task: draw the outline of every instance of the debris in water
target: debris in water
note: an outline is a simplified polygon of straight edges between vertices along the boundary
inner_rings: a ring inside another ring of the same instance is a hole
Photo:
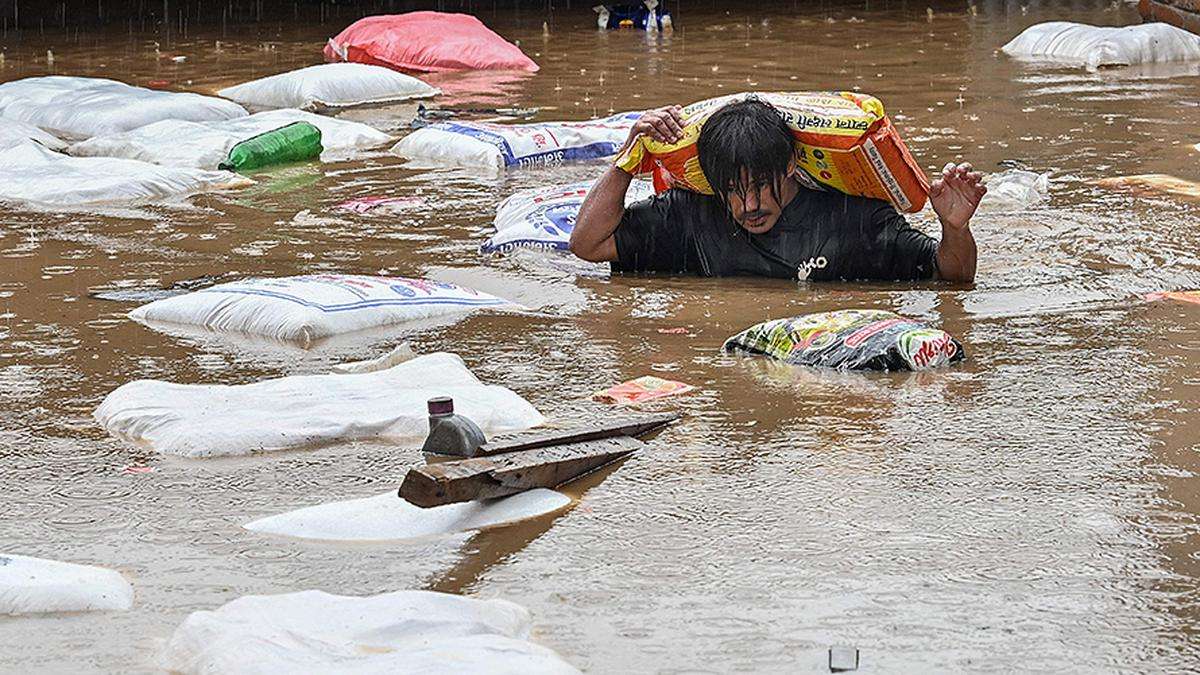
[[[689,334],[689,329],[685,327],[675,327],[673,328],[660,328],[656,331],[661,334]]]
[[[1200,184],[1165,174],[1144,174],[1100,179],[1095,183],[1103,188],[1128,191],[1135,195],[1158,194],[1183,198],[1190,200],[1200,200]]]
[[[1143,298],[1148,301],[1155,301],[1168,299],[1196,304],[1200,304],[1200,290],[1190,290],[1188,291],[1179,291],[1157,292],[1146,294]]]
[[[644,376],[594,393],[593,399],[600,402],[616,404],[621,403],[638,403],[664,397],[686,393],[696,388],[684,383],[665,379],[654,376]]]
[[[829,667],[831,672],[844,672],[857,670],[859,663],[859,656],[857,648],[849,647],[831,647],[829,650]]]

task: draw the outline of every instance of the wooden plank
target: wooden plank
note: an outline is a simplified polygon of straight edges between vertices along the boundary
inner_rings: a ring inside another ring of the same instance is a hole
[[[1200,35],[1200,10],[1191,9],[1191,3],[1173,6],[1151,0],[1141,0],[1139,11],[1145,21],[1158,21],[1170,24]]]
[[[566,429],[547,429],[515,434],[500,435],[486,443],[478,449],[476,456],[487,456],[530,449],[623,436],[637,437],[672,423],[681,418],[680,414],[671,412],[651,415],[618,418]]]
[[[484,457],[443,462],[410,469],[399,489],[399,496],[416,505],[426,508],[445,504],[500,497],[535,488],[553,488],[576,479],[628,455],[645,446],[642,442],[630,437],[617,437],[605,439],[525,450]]]

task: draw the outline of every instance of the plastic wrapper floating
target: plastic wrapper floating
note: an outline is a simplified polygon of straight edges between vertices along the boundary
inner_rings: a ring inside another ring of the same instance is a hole
[[[725,341],[724,351],[766,355],[791,364],[845,370],[908,371],[926,370],[962,361],[965,355],[962,345],[950,334],[917,321],[903,318],[891,312],[879,310],[850,309],[775,320],[757,324]]]

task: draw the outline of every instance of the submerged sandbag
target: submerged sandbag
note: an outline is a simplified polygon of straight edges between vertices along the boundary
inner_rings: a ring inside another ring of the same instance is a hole
[[[299,122],[311,124],[320,131],[323,161],[354,156],[357,152],[380,146],[390,141],[390,136],[367,125],[290,109],[263,112],[234,120],[200,123],[171,120],[159,122],[125,133],[100,136],[72,145],[70,151],[72,155],[114,157],[143,160],[161,165],[214,169],[227,160],[231,151],[236,145],[256,136]]]
[[[500,599],[483,600],[429,591],[399,591],[364,597],[337,596],[319,591],[304,591],[279,595],[240,597],[213,611],[200,611],[190,614],[172,635],[159,661],[162,669],[183,674],[270,675],[277,673],[367,674],[420,673],[487,673],[495,675],[542,675],[579,672],[550,650],[529,642],[532,621],[529,612],[519,605]]]
[[[0,117],[0,151],[4,151],[31,141],[50,150],[58,152],[64,151],[69,146],[66,142],[30,124],[12,119],[7,119]]]
[[[416,78],[383,67],[357,63],[329,63],[300,69],[255,80],[220,90],[217,94],[246,106],[256,108],[292,108],[314,111],[336,109],[364,105],[376,105],[437,96],[439,90]]]
[[[795,365],[812,366],[844,370],[882,370],[886,371],[925,370],[961,361],[965,355],[961,344],[949,334],[920,322],[903,318],[891,312],[878,310],[855,309],[811,314],[761,323],[727,339],[723,347],[724,351],[766,355]]]
[[[0,553],[0,615],[12,615],[59,612],[106,611],[123,611],[131,608],[133,599],[132,587],[119,572],[109,569],[10,554]]]
[[[355,22],[329,41],[324,50],[325,61],[345,61],[378,65],[400,70],[430,72],[483,69],[537,71],[539,67],[516,46],[489,29],[475,16],[428,11],[419,11],[396,15],[369,16]]]
[[[0,200],[10,200],[52,207],[74,207],[139,203],[184,196],[196,193],[252,186],[253,181],[233,173],[160,166],[141,161],[111,158],[71,157],[54,152],[32,142],[28,142],[0,153]]]
[[[481,122],[438,122],[412,132],[393,147],[392,152],[401,157],[437,166],[477,167],[499,170],[512,167],[528,167],[594,159],[610,156],[618,151],[641,113],[623,113],[606,118],[583,122],[550,122],[512,125]]]
[[[372,497],[322,504],[256,520],[243,526],[248,530],[297,538],[336,541],[374,541],[403,540],[483,529],[551,513],[569,505],[570,499],[561,493],[545,489],[534,489],[500,499],[449,504],[428,508],[418,507],[400,498],[395,490]]]
[[[1152,23],[1123,27],[1093,26],[1071,22],[1055,21],[1031,26],[1001,48],[1004,53],[1015,58],[1089,68],[1200,60],[1200,36],[1164,23]]]
[[[238,455],[369,439],[418,444],[429,433],[427,399],[450,395],[457,410],[474,421],[488,434],[522,430],[541,424],[545,420],[527,401],[505,387],[483,385],[456,354],[436,353],[419,357],[387,369],[368,373],[291,376],[240,385],[195,385],[143,380],[127,383],[110,393],[92,415],[112,435],[165,454],[195,457]]]
[[[248,112],[236,103],[219,98],[192,93],[175,93],[136,87],[112,80],[97,78],[58,76],[32,77],[0,84],[0,117],[27,122],[66,140],[82,140],[96,135],[120,133],[166,119],[198,122],[230,119],[245,116]]]
[[[675,143],[660,142],[647,135],[639,136],[618,158],[616,165],[632,175],[653,177],[656,189],[680,188],[713,195],[713,190],[702,170],[698,156],[698,142],[703,125],[714,114],[729,104],[754,99],[768,103],[782,114],[794,137],[798,172],[793,175],[811,189],[829,189],[848,194],[890,201],[898,211],[919,212],[927,201],[929,185],[924,174],[885,112],[881,101],[873,96],[852,92],[758,92],[734,94],[696,102],[682,109],[686,123],[682,139]]]
[[[578,183],[520,191],[503,200],[497,208],[494,223],[496,233],[481,245],[481,253],[505,252],[520,247],[563,250],[567,249],[579,209],[592,185],[592,180]],[[654,195],[654,189],[647,181],[632,181],[625,197],[626,206]]]
[[[151,325],[159,323],[201,327],[212,331],[245,334],[305,345],[329,336],[452,314],[463,314],[483,308],[515,308],[509,301],[453,284],[410,278],[355,275],[320,274],[278,278],[254,278],[214,286],[184,295],[163,299],[137,308],[129,313],[131,319]]]

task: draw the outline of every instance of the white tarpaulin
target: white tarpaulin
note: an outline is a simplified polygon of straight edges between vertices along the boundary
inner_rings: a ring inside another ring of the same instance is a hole
[[[510,389],[482,384],[456,354],[437,353],[421,356],[387,369],[368,373],[291,376],[242,385],[179,384],[153,380],[139,380],[122,385],[107,396],[93,414],[97,422],[114,436],[161,453],[191,457],[239,455],[375,438],[416,445],[428,434],[427,399],[440,396],[453,397],[456,411],[474,421],[487,435],[526,429],[545,422],[534,407]]]
[[[131,319],[153,326],[157,323],[200,327],[214,331],[258,336],[305,345],[326,337],[367,329],[395,325],[444,315],[463,314],[483,308],[516,308],[514,304],[497,297],[452,284],[410,278],[326,274],[278,278],[254,278],[214,286],[184,295],[162,299],[137,308],[128,314]]]
[[[279,673],[318,673],[329,675],[481,673],[523,675],[542,675],[579,672],[550,650],[530,642],[531,616],[525,608],[502,599],[483,600],[427,591],[400,591],[365,597],[336,596],[316,590],[269,596],[244,596],[211,611],[195,611],[177,628],[163,652],[160,664],[166,670],[185,674],[272,675]]]
[[[539,516],[559,510],[571,502],[565,494],[546,489],[535,489],[500,499],[450,504],[429,508],[416,507],[400,497],[395,490],[372,497],[321,504],[256,520],[243,526],[248,530],[297,538],[336,541],[373,541],[402,540],[476,530]]]
[[[53,152],[31,141],[0,152],[0,200],[18,201],[53,207],[70,207],[138,203],[184,196],[195,193],[243,187],[254,184],[251,180],[233,173],[160,166],[140,161],[110,158],[76,158]]]
[[[578,183],[526,190],[513,194],[498,205],[494,222],[496,233],[481,245],[481,253],[505,252],[520,247],[566,250],[580,207],[592,185],[592,180]],[[634,180],[625,195],[626,206],[654,195],[653,186],[647,181]]]
[[[133,589],[120,573],[110,569],[10,554],[0,553],[0,615],[30,614],[34,613],[127,610],[132,606]]]
[[[167,92],[131,86],[117,81],[99,78],[56,76],[40,76],[0,84],[0,116],[30,123],[66,140],[81,140],[97,135],[123,132],[161,120],[209,121],[235,118],[247,115],[247,111],[235,102],[200,94]]]
[[[440,166],[475,167],[502,170],[506,168],[551,165],[606,157],[615,154],[626,140],[632,126],[642,113],[633,112],[585,122],[550,122],[526,124],[501,124],[467,121],[439,122],[412,132],[391,148],[394,154],[419,163]]]
[[[441,91],[416,78],[379,66],[355,63],[332,63],[308,67],[259,79],[220,90],[219,95],[250,107],[259,108],[295,108],[307,110],[322,110],[363,105],[382,104],[435,96]]]
[[[78,156],[98,156],[134,159],[169,166],[215,169],[227,158],[231,149],[240,142],[298,121],[311,123],[321,131],[322,159],[326,161],[351,157],[358,151],[380,146],[389,142],[392,137],[367,125],[296,110],[274,110],[236,119],[211,122],[195,122],[165,120],[123,133],[99,136],[71,145],[70,154]]]
[[[33,125],[11,119],[0,118],[0,151],[4,151],[31,141],[54,151],[64,151],[67,147],[67,143]]]
[[[1164,23],[1152,23],[1123,27],[1105,27],[1057,21],[1033,25],[1001,48],[1005,54],[1020,59],[1049,62],[1095,69],[1100,67],[1200,60],[1200,36]]]

